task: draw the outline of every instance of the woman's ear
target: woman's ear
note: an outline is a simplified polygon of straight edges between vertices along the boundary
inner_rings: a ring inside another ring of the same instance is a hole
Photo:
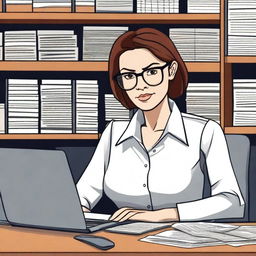
[[[169,67],[169,71],[168,69],[169,73],[169,80],[173,80],[177,71],[178,67],[178,63],[175,61],[174,60],[170,66]]]

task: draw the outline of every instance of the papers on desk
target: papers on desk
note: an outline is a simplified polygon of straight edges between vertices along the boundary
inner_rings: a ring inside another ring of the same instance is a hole
[[[186,248],[190,248],[210,246],[224,245],[239,246],[252,244],[256,244],[256,226],[242,226],[226,224],[217,223],[197,222],[190,222],[186,223],[176,223],[172,225],[173,230],[165,231],[152,236],[148,236],[144,238],[140,239],[140,241],[148,242],[179,247]]]

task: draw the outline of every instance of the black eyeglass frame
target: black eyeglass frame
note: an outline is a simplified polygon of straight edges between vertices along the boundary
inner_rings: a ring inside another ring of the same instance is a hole
[[[117,74],[113,77],[116,81],[119,87],[123,90],[128,91],[134,89],[137,85],[138,81],[138,77],[141,76],[142,76],[143,80],[147,85],[152,86],[157,86],[162,83],[164,77],[163,74],[163,69],[172,64],[172,62],[167,62],[164,66],[158,67],[154,67],[146,69],[139,73],[131,72],[119,73]],[[162,78],[160,82],[158,84],[154,85],[149,84],[146,80],[145,82],[144,75],[143,77],[144,72],[151,70],[152,69],[160,69],[161,71]],[[127,74],[134,74],[136,77],[136,82],[134,86],[130,89],[126,89],[121,86],[119,82],[118,77],[125,75]]]

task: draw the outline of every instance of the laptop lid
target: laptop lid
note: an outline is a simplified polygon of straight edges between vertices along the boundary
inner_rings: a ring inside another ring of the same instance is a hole
[[[15,225],[49,229],[85,232],[86,225],[77,191],[71,173],[65,153],[63,151],[55,150],[21,149],[11,148],[0,148],[0,191],[6,217],[10,224]]]

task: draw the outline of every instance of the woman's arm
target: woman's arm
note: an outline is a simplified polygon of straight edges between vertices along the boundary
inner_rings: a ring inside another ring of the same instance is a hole
[[[110,122],[105,129],[102,135],[92,158],[90,162],[77,184],[77,188],[81,203],[84,208],[91,210],[96,204],[102,196],[103,188],[103,180],[106,169],[108,165],[109,158],[111,147],[111,140],[112,122]]]
[[[224,134],[220,126],[216,122],[209,120],[205,126],[201,140],[201,149],[205,155],[209,179],[211,186],[211,197],[190,202],[177,204],[179,215],[181,221],[207,220],[211,219],[226,218],[243,217],[244,211],[244,202],[232,167]]]

